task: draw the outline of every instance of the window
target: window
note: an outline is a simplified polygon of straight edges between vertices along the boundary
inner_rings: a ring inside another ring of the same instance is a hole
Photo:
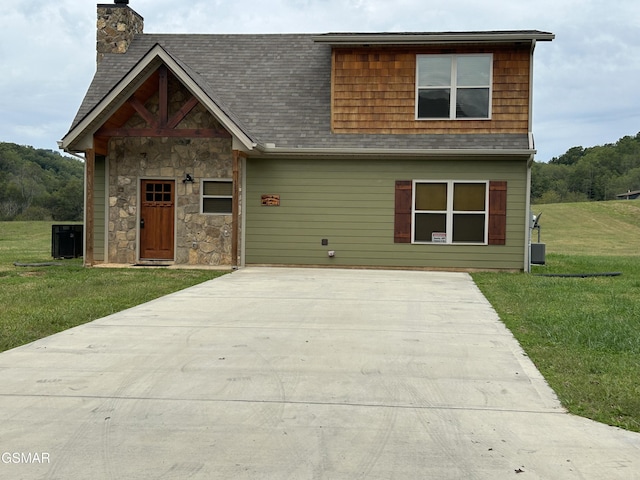
[[[202,213],[209,214],[232,214],[232,204],[233,184],[231,180],[224,179],[220,180],[202,180]]]
[[[488,185],[488,207],[485,213],[488,217],[486,245],[507,245],[506,229],[507,225],[507,182],[503,180],[492,180],[488,182],[463,182],[395,180],[394,243],[434,243],[421,241],[414,242],[414,227],[416,214],[414,206],[416,201],[413,193],[417,184],[436,184],[436,186],[421,188],[422,192],[418,196],[421,208],[435,208],[431,211],[416,212],[422,225],[418,228],[419,236],[426,237],[431,224],[431,239],[437,242],[448,241],[450,237],[453,244],[453,237],[449,233],[458,229],[456,240],[465,235],[465,226],[467,231],[473,233],[474,229],[474,221],[466,223],[465,210],[460,210],[456,212],[459,217],[453,222],[453,206],[449,208],[449,198],[453,199],[448,191],[454,184],[463,186],[457,190],[459,199],[464,199],[465,195],[465,188],[462,184],[480,184]],[[447,191],[447,212],[438,209],[442,202],[443,194],[438,199],[438,190],[442,191],[442,184]],[[475,201],[472,194],[468,201],[470,205],[462,205],[467,201],[460,200],[456,203],[456,207],[467,208],[472,207]],[[436,216],[445,214],[444,232],[436,231],[438,217],[442,225],[442,217]],[[471,210],[470,215],[481,215],[481,213]],[[435,194],[435,198],[429,198],[429,191]],[[451,222],[447,223],[450,216]]]
[[[478,54],[474,55],[417,55],[417,90],[416,115],[418,119],[489,119],[491,114],[492,54]]]
[[[467,182],[445,181],[432,182],[422,181],[415,181],[413,188],[413,226],[412,239],[414,243],[462,243],[487,244],[488,200],[488,182]]]
[[[159,182],[146,181],[144,184],[145,191],[144,192],[144,201],[147,203],[170,203],[173,201],[172,194],[173,181],[157,181]]]

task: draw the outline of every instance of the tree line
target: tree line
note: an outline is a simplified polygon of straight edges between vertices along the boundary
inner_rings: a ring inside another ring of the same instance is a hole
[[[81,221],[83,217],[83,179],[84,165],[80,160],[62,155],[56,151],[40,149],[9,143],[0,142],[0,221],[17,220]]]
[[[590,201],[600,201],[616,199],[616,195],[640,190],[640,133],[634,136],[625,136],[615,143],[585,148],[578,146],[571,148],[561,156],[552,158],[548,163],[534,163],[532,167],[532,183],[531,200],[535,204]]]

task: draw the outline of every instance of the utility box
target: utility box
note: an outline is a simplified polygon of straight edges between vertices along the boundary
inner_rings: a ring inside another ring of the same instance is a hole
[[[79,225],[52,225],[52,241],[51,254],[53,258],[75,258],[83,256],[83,225]]]
[[[546,259],[545,260],[546,254],[546,243],[531,243],[531,264],[541,265],[545,265]]]

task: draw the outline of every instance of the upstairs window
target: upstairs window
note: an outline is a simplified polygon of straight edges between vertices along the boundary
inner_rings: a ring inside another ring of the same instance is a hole
[[[417,55],[417,90],[416,113],[417,119],[490,119],[491,112],[492,54],[476,54],[472,55]]]

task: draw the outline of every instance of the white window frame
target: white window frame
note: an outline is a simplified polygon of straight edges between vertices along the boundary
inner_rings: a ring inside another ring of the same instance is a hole
[[[430,180],[413,180],[412,189],[411,244],[450,245],[488,245],[489,215],[489,187],[490,181],[486,180]],[[453,220],[455,214],[474,214],[479,215],[484,214],[484,242],[453,242]],[[454,188],[455,184],[466,184],[485,184],[485,207],[484,211],[469,211],[453,210]],[[415,239],[416,214],[425,214],[446,214],[446,242],[442,243]],[[417,184],[443,184],[447,184],[447,207],[446,211],[434,210],[416,210],[416,189]]]
[[[439,120],[446,121],[455,120],[459,121],[478,120],[492,120],[493,88],[493,53],[481,53],[479,54],[420,54],[416,56],[416,62],[415,119],[419,121],[435,121]],[[456,117],[457,95],[458,88],[486,88],[489,87],[488,113],[487,117],[461,117]],[[489,77],[489,85],[468,85],[457,87],[457,59],[462,57],[488,57],[490,62]],[[422,86],[419,84],[420,76],[420,64],[419,59],[426,57],[447,57],[451,58],[451,85],[435,86]],[[434,89],[441,89],[443,88],[449,88],[451,92],[450,96],[449,113],[449,117],[419,117],[419,93],[421,90]]]
[[[233,195],[204,195],[204,187],[205,183],[215,182],[222,183],[230,183],[232,187],[232,193],[233,191],[233,180],[230,178],[211,178],[207,179],[202,179],[200,186],[200,213],[206,215],[231,215],[233,212],[204,212],[204,200],[211,198],[226,198],[233,200]]]

